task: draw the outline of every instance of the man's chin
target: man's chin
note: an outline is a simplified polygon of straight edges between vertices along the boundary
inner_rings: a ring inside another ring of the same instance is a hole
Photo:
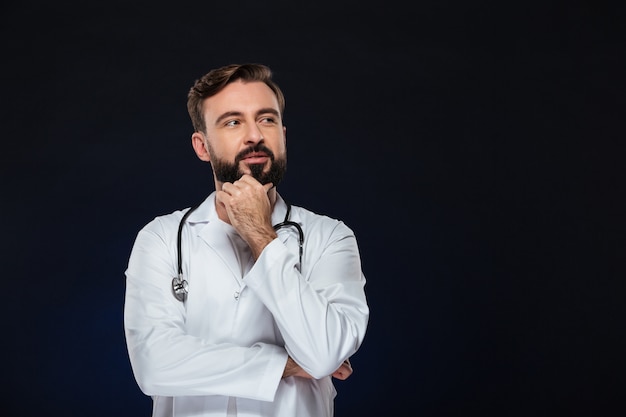
[[[261,182],[261,180],[263,176],[263,172],[265,167],[264,163],[260,164],[247,164],[247,170],[252,177]]]

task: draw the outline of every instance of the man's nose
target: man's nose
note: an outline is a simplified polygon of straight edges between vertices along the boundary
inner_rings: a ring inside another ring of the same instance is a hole
[[[248,130],[247,134],[246,135],[246,142],[248,143],[255,144],[260,142],[264,140],[263,134],[260,128],[256,124],[252,124]]]

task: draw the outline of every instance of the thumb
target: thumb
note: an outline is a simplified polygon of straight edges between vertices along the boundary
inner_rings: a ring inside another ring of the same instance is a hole
[[[263,185],[265,189],[266,192],[269,192],[273,187],[274,189],[274,187],[273,183],[267,183]]]

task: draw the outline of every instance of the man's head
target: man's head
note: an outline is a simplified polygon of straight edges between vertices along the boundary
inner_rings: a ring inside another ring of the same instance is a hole
[[[204,161],[211,162],[217,186],[225,182],[234,182],[246,173],[250,174],[262,183],[272,182],[276,186],[286,171],[286,129],[282,123],[285,101],[282,92],[272,80],[272,73],[268,67],[257,64],[246,64],[242,65],[230,65],[210,71],[196,82],[189,92],[187,105],[194,129],[192,136],[192,143],[198,157]]]

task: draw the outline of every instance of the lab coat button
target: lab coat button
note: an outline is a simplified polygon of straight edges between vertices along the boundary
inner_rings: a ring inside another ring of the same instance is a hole
[[[238,300],[240,295],[240,292],[239,291],[235,291],[234,296],[235,300]]]

